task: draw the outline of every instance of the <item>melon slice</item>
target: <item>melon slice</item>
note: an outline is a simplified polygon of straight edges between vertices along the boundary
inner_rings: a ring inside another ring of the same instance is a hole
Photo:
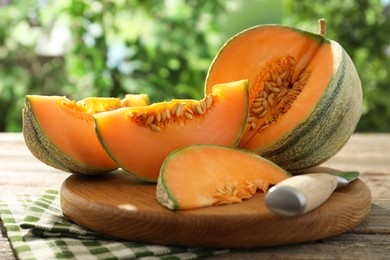
[[[61,96],[52,96],[30,95],[26,96],[23,112],[23,133],[26,144],[34,156],[43,162],[55,168],[73,173],[94,174],[109,172],[118,168],[117,164],[109,157],[101,146],[95,132],[92,114],[100,113],[104,111],[113,110],[127,106],[134,105],[148,105],[149,100],[147,96],[143,94],[128,94],[124,99],[114,98],[105,98],[89,97],[79,101],[73,101]]]
[[[321,33],[317,34],[279,25],[263,25],[250,28],[231,38],[221,49],[215,58],[209,70],[206,82],[205,92],[209,94],[213,85],[242,78],[249,78],[249,87],[250,109],[245,132],[238,147],[253,151],[273,161],[283,168],[293,172],[298,172],[320,164],[336,154],[348,140],[354,131],[360,119],[362,108],[362,90],[359,76],[351,59],[345,51],[337,42],[325,38],[325,22],[321,21]]]
[[[201,100],[173,100],[169,102],[156,103],[149,106],[125,108],[109,112],[94,114],[96,130],[103,146],[116,163],[124,170],[145,181],[156,182],[158,177],[160,168],[165,158],[173,151],[182,147],[194,144],[216,144],[230,146],[234,146],[238,144],[244,130],[248,112],[248,102],[247,79],[224,84],[213,86],[211,93]]]
[[[229,147],[213,145],[195,145],[176,150],[170,154],[162,165],[157,185],[156,197],[159,203],[172,210],[183,209],[188,209],[241,202],[242,200],[251,198],[258,190],[266,192],[269,186],[277,183],[289,177],[290,174],[270,161],[250,152]]]

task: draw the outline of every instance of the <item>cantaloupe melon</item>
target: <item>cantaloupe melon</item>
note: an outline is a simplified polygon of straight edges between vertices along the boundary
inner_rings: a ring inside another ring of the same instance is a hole
[[[218,53],[209,69],[206,81],[205,92],[210,93],[212,85],[244,78],[249,80],[250,109],[245,132],[240,142],[239,147],[255,152],[271,160],[283,168],[293,172],[297,172],[320,164],[336,154],[343,146],[355,130],[360,118],[362,109],[362,89],[360,79],[353,62],[342,46],[336,42],[325,37],[325,22],[321,20],[321,29],[319,34],[309,32],[281,25],[260,25],[243,31],[228,40]]]

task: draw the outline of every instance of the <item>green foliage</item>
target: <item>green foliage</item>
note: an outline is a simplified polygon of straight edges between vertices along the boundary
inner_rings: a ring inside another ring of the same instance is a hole
[[[285,23],[312,31],[318,31],[318,26],[315,21],[320,18],[325,18],[327,22],[327,37],[340,43],[350,55],[356,66],[362,82],[364,99],[363,115],[356,131],[365,131],[390,132],[390,59],[390,24],[390,5],[385,8],[379,0],[329,0],[325,2],[317,0],[313,1],[300,1],[286,0],[286,10]]]
[[[266,0],[126,0],[57,0],[27,0],[15,1],[0,9],[0,131],[21,131],[21,113],[25,94],[63,95],[76,100],[89,96],[113,96],[122,97],[127,93],[147,93],[152,102],[180,98],[200,98],[203,94],[203,86],[208,67],[221,45],[229,38],[243,29],[262,23],[282,23],[313,31],[317,31],[316,19],[325,16],[328,26],[328,37],[339,42],[355,60],[364,88],[364,114],[358,127],[358,131],[390,131],[390,108],[388,104],[389,90],[389,52],[390,33],[389,19],[379,1],[371,0],[318,1]]]
[[[67,63],[68,70],[74,78],[73,84],[77,85],[83,82],[93,88],[87,91],[93,95],[112,96],[119,96],[125,93],[145,93],[149,95],[152,102],[175,98],[199,98],[202,93],[204,74],[208,67],[210,60],[210,56],[217,48],[218,43],[213,42],[213,33],[216,33],[214,13],[218,13],[222,8],[218,1],[159,1],[155,0],[143,1],[91,1],[74,0],[67,8],[71,18],[76,45]],[[79,80],[84,77],[86,81]]]
[[[28,94],[65,95],[72,99],[80,99],[87,96],[115,96],[122,97],[126,93],[145,93],[149,95],[152,102],[167,100],[174,98],[200,98],[203,94],[204,79],[211,60],[223,42],[218,29],[217,22],[218,14],[226,10],[223,1],[190,0],[163,1],[157,0],[105,0],[101,1],[89,0],[74,0],[70,1],[16,1],[0,10],[0,57],[3,61],[0,65],[0,131],[21,131],[21,113],[24,96]],[[61,55],[50,53],[50,41],[57,38],[55,49],[64,44]],[[45,47],[37,50],[40,44]],[[71,38],[67,39],[68,33]]]

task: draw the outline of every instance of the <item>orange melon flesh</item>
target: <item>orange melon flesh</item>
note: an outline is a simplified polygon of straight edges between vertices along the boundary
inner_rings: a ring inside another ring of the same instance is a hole
[[[67,98],[63,97],[49,96],[27,96],[31,103],[34,113],[39,125],[44,132],[48,139],[52,141],[58,149],[68,156],[86,165],[94,165],[97,169],[101,168],[108,169],[116,169],[117,165],[105,152],[101,146],[95,134],[92,115],[87,113],[80,114],[71,112],[62,105],[62,102],[70,102]]]
[[[138,95],[132,96],[131,94],[122,100],[118,98],[86,98],[77,102],[69,100],[66,97],[54,96],[27,95],[26,100],[31,107],[33,122],[35,122],[39,130],[38,136],[42,133],[48,139],[42,144],[48,151],[41,151],[40,145],[33,142],[40,142],[39,137],[34,137],[28,127],[24,128],[27,143],[31,151],[39,157],[47,157],[42,159],[50,165],[60,169],[72,172],[77,172],[89,174],[110,171],[118,168],[117,164],[110,158],[102,147],[96,135],[94,125],[92,114],[119,108],[123,106],[123,101],[129,103],[134,97],[137,101],[137,104],[142,104]],[[57,157],[49,158],[55,153],[47,143],[51,143],[58,152]],[[146,106],[147,98],[141,95],[144,100]],[[29,116],[25,110],[24,116]],[[24,121],[25,125],[29,120],[25,119]],[[79,166],[74,167],[72,162]]]
[[[233,146],[237,145],[244,129],[248,110],[247,80],[243,80],[220,85],[214,87],[211,94],[213,102],[204,114],[193,113],[191,120],[183,116],[177,117],[172,114],[170,120],[163,121],[159,126],[162,131],[155,131],[148,126],[140,123],[136,116],[139,112],[145,115],[160,113],[166,108],[170,110],[178,103],[188,107],[196,100],[173,100],[169,102],[156,103],[146,107],[126,108],[94,115],[96,129],[101,142],[108,153],[124,170],[145,181],[156,182],[158,177],[160,168],[164,160],[172,151],[188,145],[206,143]]]
[[[124,98],[121,101],[121,105],[124,107],[129,107],[142,106],[149,105],[149,98],[147,94],[126,94]]]
[[[214,60],[210,68],[206,81],[206,85],[205,92],[209,93],[212,85],[235,80],[242,78],[248,78],[250,86],[250,102],[253,103],[254,95],[251,95],[255,88],[254,84],[258,81],[259,72],[275,59],[289,56],[294,58],[296,62],[292,79],[294,83],[302,73],[306,71],[310,72],[310,77],[307,83],[305,84],[304,89],[293,103],[287,112],[277,119],[275,123],[261,131],[253,130],[247,125],[245,132],[238,147],[244,147],[248,149],[254,149],[260,146],[266,146],[285,134],[289,132],[301,122],[313,109],[320,98],[323,91],[328,85],[332,77],[334,65],[332,50],[330,42],[320,35],[306,34],[288,27],[276,26],[269,25],[251,28],[239,34],[226,43]]]
[[[180,149],[170,154],[162,166],[157,186],[157,199],[163,205],[171,209],[190,209],[215,205],[234,203],[250,198],[259,190],[266,192],[269,186],[277,183],[289,177],[288,173],[273,163],[253,153],[228,147],[212,145],[196,145]]]

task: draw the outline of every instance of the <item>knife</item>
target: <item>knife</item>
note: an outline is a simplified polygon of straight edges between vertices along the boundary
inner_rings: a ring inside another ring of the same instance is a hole
[[[351,172],[319,173],[314,173],[298,175],[289,178],[281,182],[270,188],[265,197],[265,202],[268,208],[277,215],[284,216],[294,216],[306,213],[316,208],[326,201],[331,195],[335,189],[342,188],[348,185],[352,181],[359,177],[359,172],[353,171]]]

